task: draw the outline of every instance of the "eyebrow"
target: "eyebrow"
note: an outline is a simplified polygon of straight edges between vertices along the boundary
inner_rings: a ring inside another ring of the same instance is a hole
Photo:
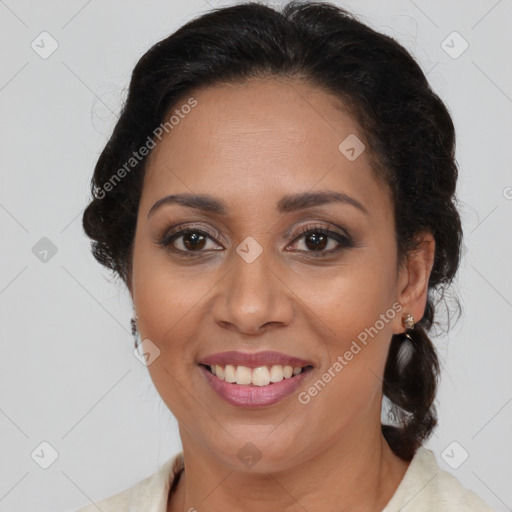
[[[358,201],[352,197],[344,193],[331,191],[323,191],[319,192],[308,192],[285,196],[278,201],[277,206],[278,213],[287,213],[331,203],[338,203],[350,205],[358,209],[362,212],[368,215],[368,210]],[[158,200],[150,209],[148,213],[148,218],[160,207],[167,204],[178,204],[182,206],[199,210],[206,213],[210,213],[225,216],[228,214],[228,207],[224,202],[209,195],[181,194],[169,195]]]

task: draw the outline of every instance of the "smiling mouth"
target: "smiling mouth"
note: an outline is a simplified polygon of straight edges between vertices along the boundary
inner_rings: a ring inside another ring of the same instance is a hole
[[[280,382],[287,379],[290,379],[313,369],[311,365],[303,367],[294,367],[287,365],[279,365],[261,366],[253,368],[241,365],[210,365],[200,364],[211,373],[216,376],[219,380],[237,385],[254,386],[265,386]]]

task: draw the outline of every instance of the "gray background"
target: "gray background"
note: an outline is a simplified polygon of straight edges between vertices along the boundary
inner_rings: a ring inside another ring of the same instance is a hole
[[[93,258],[81,226],[81,213],[88,199],[90,177],[96,160],[115,123],[134,64],[150,46],[199,13],[228,2],[203,1],[46,1],[0,0],[0,169],[3,177],[0,192],[1,251],[0,280],[0,462],[0,511],[68,511],[111,495],[152,473],[181,447],[175,421],[158,396],[144,366],[133,356],[129,321],[132,311],[128,294]],[[454,291],[461,299],[465,314],[449,333],[435,338],[444,371],[438,396],[439,428],[426,446],[434,451],[439,464],[499,511],[512,510],[512,390],[510,317],[512,313],[511,232],[512,204],[512,76],[510,54],[512,47],[512,0],[448,1],[337,1],[360,15],[363,21],[396,38],[416,56],[432,84],[452,112],[458,135],[457,157],[461,172],[459,194],[466,236],[464,258]],[[46,470],[39,466],[50,462],[54,449],[59,457]],[[59,46],[50,56],[52,39],[42,33],[46,30]]]

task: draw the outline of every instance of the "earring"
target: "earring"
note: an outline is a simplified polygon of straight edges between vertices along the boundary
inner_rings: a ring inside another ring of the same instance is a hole
[[[410,335],[407,332],[407,330],[411,330],[414,329],[414,318],[412,314],[407,314],[402,317],[402,324],[403,326],[406,330],[406,337],[410,339]]]
[[[138,342],[137,321],[137,318],[135,314],[135,317],[132,317],[130,321],[131,327],[131,332],[134,340],[134,344],[135,348],[137,348]]]
[[[414,318],[412,314],[407,314],[402,317],[402,324],[406,330],[405,337],[398,350],[397,357],[397,363],[398,371],[401,373],[405,368],[411,359],[414,351],[413,339],[407,331],[414,329]]]

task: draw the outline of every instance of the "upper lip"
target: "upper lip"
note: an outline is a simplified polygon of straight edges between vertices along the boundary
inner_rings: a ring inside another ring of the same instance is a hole
[[[236,366],[239,365],[254,368],[261,366],[279,365],[297,367],[313,366],[312,362],[293,356],[273,351],[264,351],[252,353],[237,351],[227,351],[210,355],[205,357],[200,360],[200,364],[209,365],[224,365],[231,364]]]

